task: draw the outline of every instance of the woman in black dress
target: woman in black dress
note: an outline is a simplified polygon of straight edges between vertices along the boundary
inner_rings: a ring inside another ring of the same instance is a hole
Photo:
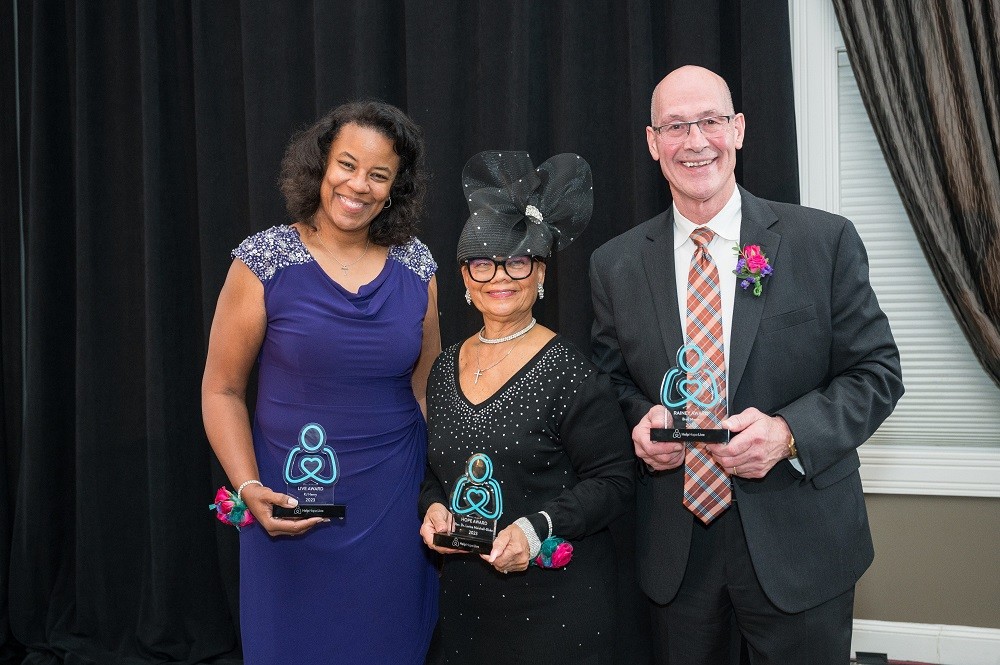
[[[615,550],[607,525],[624,511],[632,496],[634,464],[628,430],[608,381],[570,342],[536,322],[531,313],[536,299],[544,297],[545,257],[569,244],[588,222],[593,204],[590,168],[578,155],[560,154],[535,169],[526,152],[483,152],[469,160],[462,175],[471,214],[458,243],[458,258],[467,290],[466,299],[483,314],[483,327],[476,335],[443,351],[432,369],[428,386],[429,468],[421,490],[422,535],[427,546],[443,554],[440,619],[429,663],[498,663],[559,662],[579,664],[613,663],[616,595]],[[435,543],[435,534],[451,534],[455,525],[453,512],[474,514],[484,525],[500,509],[493,548],[479,555]]]

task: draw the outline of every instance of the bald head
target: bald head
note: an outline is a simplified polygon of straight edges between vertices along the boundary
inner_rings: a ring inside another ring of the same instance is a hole
[[[663,175],[670,187],[674,204],[678,211],[688,219],[698,224],[706,223],[722,209],[736,187],[735,172],[738,150],[742,148],[745,126],[744,116],[734,111],[732,99],[728,86],[720,76],[702,67],[685,66],[671,72],[655,87],[651,107],[652,125],[646,127],[646,138],[651,157],[659,163]]]
[[[651,124],[655,126],[665,119],[659,117],[660,110],[677,106],[686,106],[691,98],[705,98],[706,92],[710,92],[710,98],[715,100],[713,108],[703,110],[708,114],[730,115],[734,113],[734,107],[729,87],[722,77],[703,67],[692,65],[686,65],[674,70],[661,80],[654,90],[651,101]],[[690,119],[677,117],[669,119],[684,120]]]

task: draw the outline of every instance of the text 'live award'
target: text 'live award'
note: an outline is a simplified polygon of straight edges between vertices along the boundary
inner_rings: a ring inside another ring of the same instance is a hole
[[[495,536],[497,520],[502,513],[502,495],[500,485],[493,477],[493,462],[485,453],[475,453],[467,460],[465,474],[457,479],[451,497],[450,508],[455,526],[451,533],[439,533],[434,535],[434,544],[441,547],[483,553],[490,553]]]
[[[676,357],[677,365],[666,373],[661,385],[660,396],[664,408],[672,419],[672,425],[669,424],[665,413],[658,417],[654,414],[651,440],[660,442],[675,441],[688,444],[707,443],[729,443],[730,432],[721,427],[721,421],[727,417],[727,409],[724,376],[724,369],[711,366],[701,349],[697,345],[687,344],[678,349]]]
[[[339,479],[340,472],[336,452],[326,444],[326,433],[322,426],[316,423],[308,423],[299,433],[298,444],[291,449],[286,457],[283,474],[286,485],[286,493],[298,501],[298,505],[292,509],[274,505],[272,513],[275,517],[296,518],[322,517],[327,518],[344,518],[347,506],[334,504],[334,487]]]

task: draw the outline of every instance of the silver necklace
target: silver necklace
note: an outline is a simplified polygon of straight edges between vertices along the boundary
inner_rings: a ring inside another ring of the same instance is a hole
[[[477,370],[475,373],[474,384],[478,384],[478,380],[483,373],[495,367],[505,360],[511,353],[516,346],[514,343],[510,348],[501,358],[492,364],[485,368],[481,368],[480,363],[480,352],[481,346],[477,346]]]
[[[366,245],[362,254],[356,259],[350,263],[346,264],[343,263],[330,251],[322,240],[317,229],[314,236],[326,253],[337,262],[340,266],[345,276],[347,275],[350,267],[358,263],[362,259],[363,259],[370,247],[370,237],[366,239]]]
[[[485,331],[485,326],[479,331],[478,336],[479,341],[485,344],[498,344],[507,342],[518,338],[524,335],[532,329],[536,323],[536,319],[532,318],[530,322],[523,328],[509,335],[498,338],[488,338],[483,335]]]

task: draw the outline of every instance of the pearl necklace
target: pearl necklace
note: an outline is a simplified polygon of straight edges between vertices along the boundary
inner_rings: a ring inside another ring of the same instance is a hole
[[[532,318],[530,322],[524,328],[504,337],[496,338],[488,338],[483,335],[485,331],[485,326],[479,331],[478,336],[479,341],[485,344],[498,344],[507,342],[518,338],[529,332],[536,325],[536,319]]]

